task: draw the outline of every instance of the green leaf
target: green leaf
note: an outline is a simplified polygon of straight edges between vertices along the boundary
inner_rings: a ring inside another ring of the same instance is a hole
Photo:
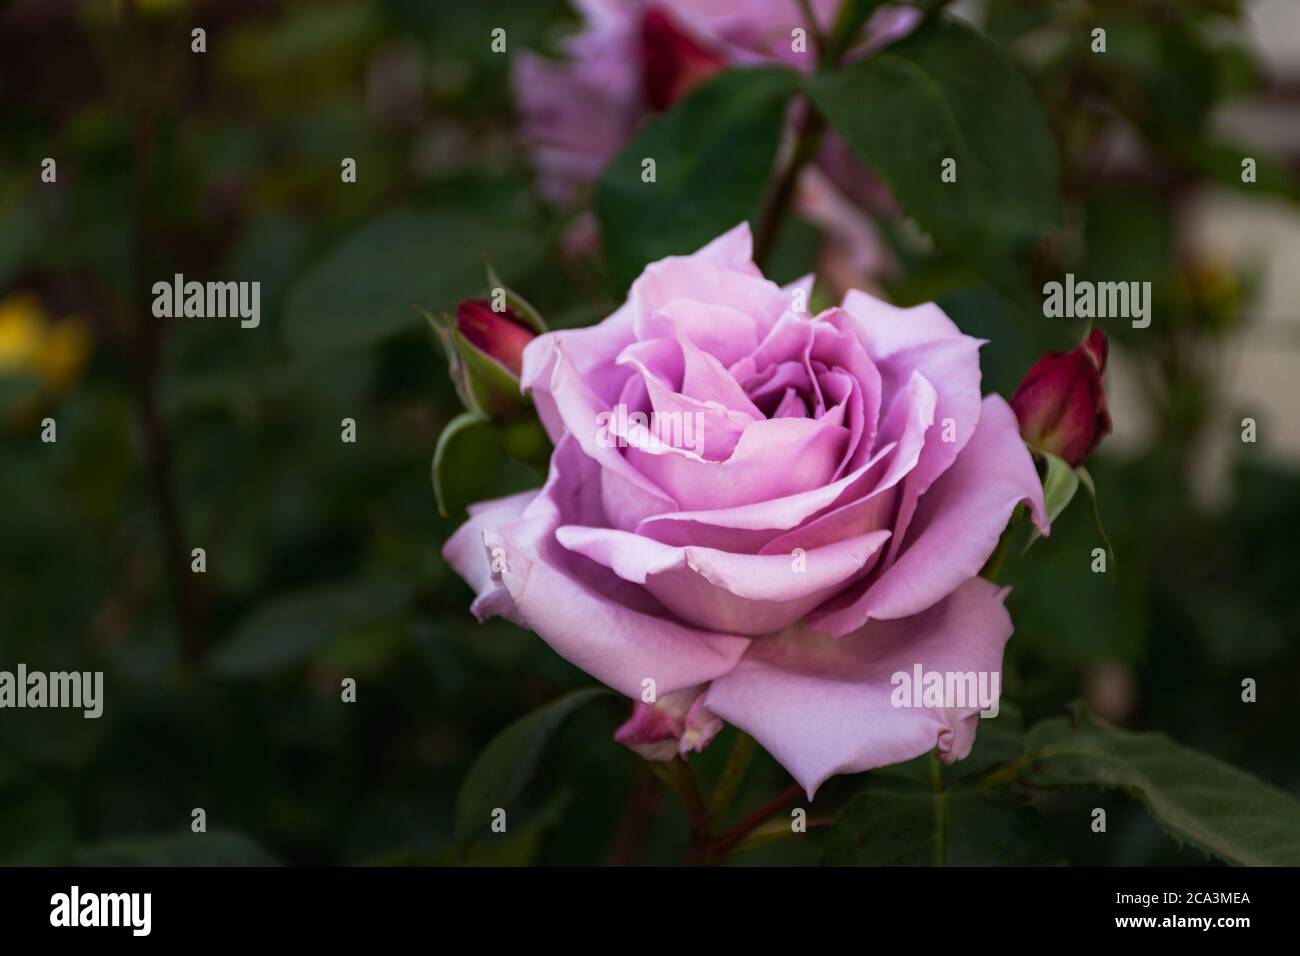
[[[540,810],[531,814],[518,828],[511,827],[507,834],[502,834],[492,839],[483,839],[463,849],[463,856],[454,862],[474,866],[529,866],[535,864],[546,832],[560,824],[574,797],[574,789],[565,787],[557,791]]]
[[[936,855],[936,815],[941,813],[945,865],[1050,865],[1065,862],[1049,823],[1036,811],[1020,803],[1009,791],[993,792],[958,790],[936,793],[923,790],[899,790],[871,786],[854,798],[843,810],[827,836],[824,862],[829,865],[879,866],[883,865],[932,866]]]
[[[832,26],[832,35],[825,59],[830,63],[836,62],[859,38],[861,30],[873,13],[888,0],[843,0]]]
[[[536,420],[511,423],[498,428],[486,423],[480,428],[468,419],[460,423],[461,416],[445,427],[431,468],[440,509],[445,509],[445,516],[458,516],[471,503],[495,497],[501,497],[537,486],[541,475],[545,475],[551,448],[543,430]]]
[[[279,866],[278,861],[260,846],[246,837],[232,832],[213,831],[208,833],[185,833],[173,836],[118,840],[80,849],[73,853],[73,866],[84,867],[115,866],[143,867],[214,866]]]
[[[448,455],[456,440],[464,431],[479,427],[488,427],[488,422],[474,411],[465,411],[450,421],[443,429],[439,436],[432,461],[431,473],[439,514],[443,517],[448,517],[449,511],[444,485],[443,474],[448,466]]]
[[[210,661],[211,673],[223,677],[256,677],[287,669],[299,664],[358,624],[393,617],[404,608],[410,593],[409,582],[379,580],[375,581],[348,581],[290,593],[256,609],[237,626],[233,635],[219,645]]]
[[[361,229],[318,262],[293,289],[286,306],[285,334],[288,347],[300,356],[313,358],[333,352],[367,347],[419,323],[418,306],[434,311],[454,307],[457,301],[483,288],[483,261],[487,254],[519,271],[527,271],[538,247],[522,229],[457,213],[434,212],[418,208],[405,208],[386,214]]]
[[[1095,484],[1090,474],[1084,466],[1080,465],[1075,470],[1077,477],[1089,496],[1091,507],[1091,512],[1095,528],[1103,543],[1112,572],[1117,570],[1117,560],[1113,548],[1104,528],[1100,513]]]
[[[881,178],[902,206],[944,249],[966,261],[1019,302],[1028,302],[1028,263],[1036,242],[1060,225],[1060,193],[1056,146],[1030,83],[993,42],[959,21],[938,21],[870,58],[834,72],[815,74],[807,79],[807,91],[831,124]],[[949,158],[956,160],[956,182],[941,182],[942,163]]]
[[[527,820],[521,823],[511,819],[506,833],[496,834],[467,846],[457,844],[441,846],[429,852],[398,852],[373,861],[376,865],[397,866],[468,866],[511,867],[536,865],[544,834],[561,823],[575,796],[574,788],[565,786],[557,790],[542,807],[530,814]]]
[[[950,783],[961,780],[975,780],[1002,766],[1018,760],[1023,754],[1024,723],[1019,707],[1004,696],[999,703],[998,717],[980,718],[978,732],[971,751],[967,757],[943,768],[944,780]]]
[[[1063,458],[1047,452],[1040,452],[1046,460],[1047,468],[1043,482],[1044,502],[1049,523],[1053,522],[1062,514],[1077,492],[1080,482],[1080,477]],[[1035,527],[1032,532],[1022,551],[1022,557],[1041,535]]]
[[[798,85],[794,74],[780,69],[750,69],[725,72],[698,87],[669,113],[652,120],[612,161],[597,184],[595,202],[614,277],[626,287],[648,263],[669,255],[690,253],[743,220],[755,220],[780,142],[787,102]],[[654,159],[656,182],[642,182],[643,160]]]
[[[39,224],[36,206],[24,190],[17,185],[0,178],[0,287],[8,287],[11,279],[21,268],[34,247],[39,231]]]
[[[1244,192],[1272,194],[1294,202],[1300,202],[1300,183],[1283,162],[1256,146],[1192,140],[1178,154],[1198,172]],[[1253,158],[1256,164],[1255,182],[1243,182],[1242,160]]]
[[[539,334],[547,332],[549,328],[538,310],[531,303],[518,293],[503,283],[489,262],[486,268],[489,286],[489,290],[502,289],[504,294],[505,304],[516,312],[532,330]]]
[[[456,836],[464,844],[489,831],[493,809],[506,808],[523,790],[535,772],[549,741],[574,712],[592,700],[613,693],[602,686],[575,691],[533,712],[506,728],[483,751],[469,770],[458,795],[456,813]]]
[[[1032,785],[1045,788],[1080,787],[1121,790],[1142,801],[1156,821],[1179,843],[1189,843],[1234,865],[1300,865],[1300,800],[1245,772],[1176,743],[1162,734],[1125,732],[1084,715],[1075,720],[1058,717],[1031,728],[1026,738],[1027,760],[1022,778]]]

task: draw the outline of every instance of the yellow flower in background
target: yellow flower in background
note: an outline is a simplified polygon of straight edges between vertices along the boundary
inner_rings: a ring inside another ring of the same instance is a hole
[[[47,387],[56,391],[65,389],[78,378],[86,362],[90,347],[90,332],[84,320],[73,316],[54,322],[39,299],[30,293],[14,293],[0,301],[0,377],[25,374],[34,377]]]

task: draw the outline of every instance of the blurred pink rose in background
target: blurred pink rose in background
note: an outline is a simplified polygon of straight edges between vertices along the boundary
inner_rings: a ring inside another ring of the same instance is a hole
[[[521,134],[533,157],[543,198],[556,205],[569,206],[579,203],[609,161],[629,141],[647,116],[667,110],[698,84],[726,67],[782,64],[805,72],[816,68],[817,52],[811,36],[803,53],[793,50],[792,29],[808,26],[797,0],[574,0],[584,19],[583,29],[563,42],[564,59],[556,61],[525,52],[516,60],[512,81],[522,120]],[[822,229],[855,272],[864,279],[884,273],[893,262],[863,209],[878,215],[897,214],[886,190],[834,133],[826,138],[818,164],[806,170],[795,200],[799,214]],[[921,16],[915,7],[881,7],[866,24],[863,40],[846,53],[849,60],[864,57],[912,31]],[[840,0],[816,0],[811,4],[822,32],[830,31]]]
[[[998,674],[1011,627],[1002,589],[978,577],[1018,502],[1028,501],[1035,525],[1047,532],[1040,480],[1006,401],[980,395],[979,341],[966,336],[933,304],[902,310],[857,291],[815,317],[805,311],[811,276],[781,289],[754,266],[749,228],[742,224],[691,255],[648,265],[619,309],[595,327],[544,333],[525,348],[522,379],[555,446],[544,488],[477,505],[443,549],[446,559],[478,592],[472,610],[481,618],[499,615],[535,631],[566,659],[635,701],[653,687],[656,706],[639,704],[619,738],[658,758],[704,746],[724,719],[753,735],[811,794],[827,776],[901,762],[936,748],[945,761],[965,757],[973,744],[980,706],[895,706],[891,676],[901,671]]]

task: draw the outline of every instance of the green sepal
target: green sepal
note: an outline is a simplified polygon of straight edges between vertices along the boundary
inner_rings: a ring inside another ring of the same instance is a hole
[[[1046,462],[1046,471],[1043,481],[1044,501],[1048,522],[1053,523],[1071,502],[1077,491],[1080,483],[1080,476],[1064,459],[1048,452],[1036,451]],[[1021,552],[1021,558],[1025,555],[1035,541],[1042,536],[1035,527]]]

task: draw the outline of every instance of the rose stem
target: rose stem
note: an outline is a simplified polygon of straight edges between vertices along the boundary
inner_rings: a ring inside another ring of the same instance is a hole
[[[711,826],[720,825],[726,814],[744,777],[758,745],[754,739],[743,731],[739,731],[721,776],[711,798],[709,808],[709,821]]]
[[[713,847],[713,857],[720,862],[747,836],[774,814],[804,793],[802,786],[797,783],[793,783],[769,800],[717,839]]]

